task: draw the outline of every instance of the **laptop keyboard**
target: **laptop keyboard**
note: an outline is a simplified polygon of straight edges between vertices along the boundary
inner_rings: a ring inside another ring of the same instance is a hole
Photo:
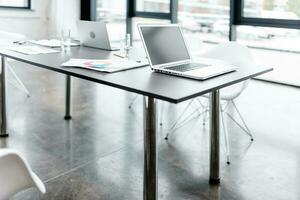
[[[189,71],[200,68],[209,66],[208,64],[192,63],[188,64],[186,64],[175,66],[164,68],[166,69],[176,71],[182,72]]]

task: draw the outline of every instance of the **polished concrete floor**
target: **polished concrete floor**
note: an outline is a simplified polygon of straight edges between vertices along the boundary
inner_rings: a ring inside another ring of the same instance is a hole
[[[27,190],[16,195],[13,200],[36,200],[41,199],[54,200],[93,200],[97,199],[128,200],[142,200],[143,167],[142,96],[138,99],[130,111],[128,105],[135,95],[74,78],[73,85],[73,121],[63,121],[64,107],[64,76],[56,73],[14,62],[14,68],[31,92],[31,98],[8,84],[8,126],[10,138],[0,140],[1,147],[8,147],[17,149],[27,158],[34,171],[39,175],[46,185],[47,193],[42,196],[34,189]],[[159,199],[172,200],[181,199],[244,200],[248,199],[281,200],[287,200],[300,199],[300,131],[299,127],[300,101],[300,90],[258,81],[252,81],[248,88],[237,101],[238,105],[254,135],[255,139],[253,143],[235,124],[227,120],[230,138],[231,156],[231,166],[225,163],[224,144],[222,139],[221,170],[222,181],[220,186],[212,186],[208,185],[209,167],[209,134],[207,125],[202,125],[202,118],[195,119],[173,133],[168,142],[163,139],[167,129],[181,112],[185,104],[175,105],[164,103],[163,126],[159,128]]]

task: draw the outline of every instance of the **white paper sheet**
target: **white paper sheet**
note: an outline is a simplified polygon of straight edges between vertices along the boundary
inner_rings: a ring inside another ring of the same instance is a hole
[[[37,46],[17,46],[13,47],[10,47],[9,50],[10,50],[24,54],[29,55],[46,54],[51,53],[55,53],[59,52],[59,51],[47,48],[45,48]]]
[[[32,40],[28,42],[39,45],[53,48],[57,47],[61,47],[61,41],[56,39],[52,39],[48,40]],[[79,46],[79,44],[71,42],[70,45],[71,46]]]
[[[148,65],[148,63],[146,60],[144,61],[129,60],[125,59],[115,60],[111,60],[91,59],[70,59],[70,60],[62,64],[63,67],[77,67],[87,69],[104,72],[114,72],[126,70],[140,67]]]

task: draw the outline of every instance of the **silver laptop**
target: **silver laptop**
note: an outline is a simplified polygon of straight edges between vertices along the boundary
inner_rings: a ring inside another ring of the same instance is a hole
[[[77,21],[77,26],[79,34],[81,44],[85,46],[97,48],[107,50],[113,51],[115,50],[119,50],[119,48],[113,47],[111,45],[108,34],[106,24],[101,22],[83,21]]]
[[[186,44],[181,30],[178,24],[162,25],[143,25],[139,24],[138,27],[141,37],[148,59],[150,67],[155,71],[168,74],[186,77],[201,80],[207,79],[216,76],[230,72],[235,71],[236,67],[229,65],[218,64],[213,62],[193,63]]]

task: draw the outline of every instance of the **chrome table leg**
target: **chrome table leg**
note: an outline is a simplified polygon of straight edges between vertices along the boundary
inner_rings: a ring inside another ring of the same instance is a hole
[[[66,86],[65,107],[65,117],[63,117],[67,120],[70,120],[72,118],[71,113],[71,76],[67,75],[66,76]]]
[[[210,101],[211,107],[210,132],[210,177],[209,182],[212,184],[219,184],[220,182],[220,98],[219,91],[217,90],[211,93]]]
[[[6,76],[5,57],[2,56],[1,59],[1,81],[1,92],[0,90],[1,95],[0,99],[1,107],[1,130],[0,137],[8,137],[7,128],[7,123],[6,106]]]
[[[144,113],[144,185],[143,192],[144,200],[157,200],[157,173],[157,143],[156,110],[156,99],[149,97],[144,97],[143,107]]]

